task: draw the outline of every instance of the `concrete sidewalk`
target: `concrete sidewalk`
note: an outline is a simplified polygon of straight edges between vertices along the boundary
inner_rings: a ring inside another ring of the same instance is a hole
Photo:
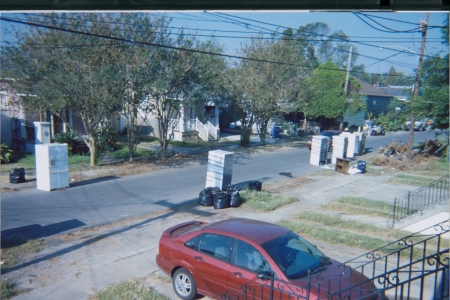
[[[305,210],[317,210],[322,205],[339,198],[348,196],[361,197],[392,203],[394,197],[402,196],[410,190],[416,190],[416,186],[393,184],[388,181],[395,175],[387,174],[376,176],[365,174],[347,175],[339,174],[305,176],[302,181],[292,186],[288,181],[270,184],[262,188],[275,191],[282,188],[282,194],[289,194],[297,196],[298,202],[269,213],[247,211],[241,208],[233,208],[216,210],[211,207],[203,207],[194,202],[174,209],[170,209],[96,228],[86,229],[69,234],[49,237],[45,240],[44,250],[2,276],[18,283],[20,288],[32,290],[13,299],[86,299],[111,284],[136,278],[142,279],[143,284],[151,286],[171,299],[178,299],[172,289],[170,278],[161,273],[155,263],[159,238],[164,229],[182,222],[195,219],[209,222],[234,217],[243,217],[275,222],[292,217]],[[423,220],[436,220],[435,214],[448,219],[449,206],[445,203],[397,223],[395,227],[420,231],[434,222],[419,222]],[[348,260],[367,251],[328,244],[321,241],[313,242],[328,255],[341,261]],[[388,230],[386,219],[364,217],[363,221],[373,223],[382,230]],[[342,218],[363,218],[343,215]]]

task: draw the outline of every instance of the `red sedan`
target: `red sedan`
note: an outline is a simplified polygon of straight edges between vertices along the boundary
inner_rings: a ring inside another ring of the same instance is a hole
[[[247,219],[231,219],[208,224],[197,220],[174,226],[164,231],[159,243],[159,253],[156,258],[159,268],[171,277],[175,292],[181,299],[194,299],[198,294],[215,298],[225,295],[229,296],[251,290],[253,299],[269,299],[270,294],[276,299],[315,299],[336,293],[347,296],[352,299],[382,299],[373,283],[363,275],[353,270],[344,267],[338,262],[327,257],[314,246],[293,232],[283,227],[269,223]]]

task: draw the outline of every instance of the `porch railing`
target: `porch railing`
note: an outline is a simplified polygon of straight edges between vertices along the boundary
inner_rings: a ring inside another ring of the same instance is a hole
[[[445,201],[449,198],[449,176],[446,176],[434,181],[429,184],[414,191],[409,191],[405,196],[394,199],[393,212],[392,216],[388,221],[388,227],[393,228],[395,223],[409,216],[422,211],[427,208]]]
[[[208,140],[208,130],[207,126],[206,126],[201,122],[197,119],[195,119],[195,129],[202,138],[204,140]]]
[[[213,125],[211,122],[207,121],[206,127],[207,125],[208,132],[213,138],[214,140],[218,140],[219,138],[219,128]]]
[[[307,276],[295,284],[267,279],[264,283],[250,282],[237,290],[221,295],[222,299],[228,300],[275,299],[353,299],[383,299],[383,295],[391,300],[412,299],[426,299],[439,300],[448,299],[449,295],[449,226],[447,221],[435,225],[364,254],[339,265],[335,276],[326,279],[320,274]],[[370,288],[372,282],[376,289]],[[348,277],[348,273],[356,275]]]

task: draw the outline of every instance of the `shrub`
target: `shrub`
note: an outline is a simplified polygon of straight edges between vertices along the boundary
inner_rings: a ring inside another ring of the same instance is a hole
[[[69,154],[72,154],[74,150],[74,148],[77,143],[77,135],[71,131],[66,132],[55,134],[55,142],[58,143],[62,144],[66,143],[68,146],[68,150]]]
[[[5,164],[10,162],[11,158],[12,154],[13,156],[13,151],[6,145],[2,143],[1,146],[1,150],[0,163]]]

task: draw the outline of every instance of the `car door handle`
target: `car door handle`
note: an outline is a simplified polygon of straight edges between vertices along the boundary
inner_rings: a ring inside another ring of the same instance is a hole
[[[236,277],[243,278],[244,276],[239,272],[233,272],[233,275]]]
[[[200,256],[194,256],[194,258],[198,261],[202,262],[203,260],[204,259]]]

